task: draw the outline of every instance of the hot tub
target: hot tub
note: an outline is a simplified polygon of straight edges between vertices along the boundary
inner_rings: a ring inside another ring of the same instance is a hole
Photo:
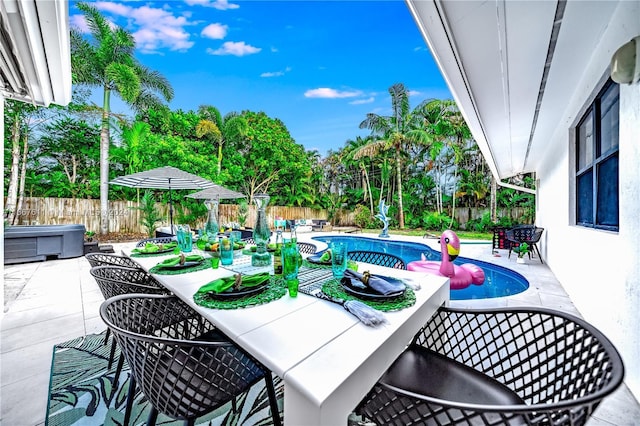
[[[47,225],[13,226],[4,229],[4,264],[20,263],[45,260],[53,258],[70,258],[82,256],[84,252],[84,242],[85,226],[81,224],[71,224],[67,225]]]

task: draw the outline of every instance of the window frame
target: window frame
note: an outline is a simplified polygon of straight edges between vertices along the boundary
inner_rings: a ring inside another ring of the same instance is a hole
[[[574,224],[582,227],[619,232],[620,206],[619,163],[619,135],[620,97],[619,86],[610,79],[608,79],[597,94],[586,107],[582,115],[572,130],[573,136],[573,165],[574,171],[573,175],[572,190],[574,197]],[[599,223],[598,213],[600,174],[601,166],[615,157],[617,164],[616,168],[617,172],[615,184],[617,191],[616,199],[617,203],[615,207],[617,219],[615,225]],[[608,143],[608,151],[601,152],[603,136],[602,115],[602,102],[612,90],[617,90],[615,101],[618,109],[617,115],[618,119],[617,125],[613,132],[609,132],[610,135],[617,134],[617,144]],[[580,193],[579,188],[580,178],[591,172],[591,215],[590,222],[580,220]],[[590,119],[591,121],[591,147],[592,158],[580,168],[581,143],[581,127]]]

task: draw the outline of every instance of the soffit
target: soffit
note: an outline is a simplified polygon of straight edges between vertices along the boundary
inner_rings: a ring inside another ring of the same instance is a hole
[[[0,4],[0,91],[4,97],[44,106],[54,103],[65,105],[71,100],[71,75],[68,4],[66,0],[3,0]]]
[[[439,1],[407,0],[407,4],[424,36],[445,79],[494,175],[499,179],[535,170],[544,157],[549,144],[576,86],[597,47],[599,40],[616,8],[616,2],[573,1],[561,4],[560,20],[556,20],[558,1]]]

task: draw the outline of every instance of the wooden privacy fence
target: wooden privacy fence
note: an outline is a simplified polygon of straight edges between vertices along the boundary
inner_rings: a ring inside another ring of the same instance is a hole
[[[17,225],[72,224],[84,224],[86,229],[98,232],[100,228],[100,200],[91,199],[51,198],[24,197],[22,209],[17,212]],[[138,203],[134,201],[118,201],[109,201],[109,207],[107,213],[109,217],[109,232],[147,232],[141,224],[140,211],[136,209]],[[287,219],[327,219],[327,210],[297,207],[267,206],[267,217],[268,223],[272,224],[276,217]],[[219,204],[219,221],[221,225],[238,222],[238,205],[226,204]],[[156,207],[164,219],[156,226],[169,226],[169,209],[167,204],[156,203]],[[247,214],[246,226],[251,227],[255,222],[257,213],[255,206],[250,205]],[[203,227],[206,220],[206,215],[194,224],[197,228]],[[174,209],[174,223],[178,223],[176,214]]]
[[[91,199],[48,198],[25,197],[22,208],[17,214],[17,225],[56,224],[84,224],[87,230],[100,231],[100,200]],[[133,201],[117,201],[110,201],[107,213],[109,217],[109,232],[146,232],[141,224],[140,213],[136,208],[138,204]],[[271,226],[277,216],[285,219],[315,219],[328,220],[328,214],[326,210],[301,207],[267,206],[267,221]],[[219,204],[219,223],[223,225],[238,222],[238,204]],[[481,218],[483,214],[488,209],[463,207],[456,209],[456,220],[463,226],[468,220]],[[345,211],[338,211],[333,226],[350,226],[355,224],[353,212]],[[524,213],[524,209],[515,208],[510,210],[504,209],[498,209],[498,216],[509,216],[513,219],[519,219]],[[164,220],[157,226],[169,226],[169,209],[167,204],[156,203],[157,208]],[[256,219],[256,210],[254,205],[248,205],[246,227],[252,227]],[[195,223],[196,228],[203,227],[206,220],[206,216]],[[174,211],[174,223],[178,222]]]

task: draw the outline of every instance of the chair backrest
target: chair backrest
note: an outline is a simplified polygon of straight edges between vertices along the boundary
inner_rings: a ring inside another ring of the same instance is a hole
[[[169,236],[165,237],[149,238],[141,240],[136,244],[136,247],[144,247],[146,243],[164,244],[177,241],[177,238],[174,236]]]
[[[175,296],[134,294],[115,297],[104,302],[100,309],[100,315],[116,338],[139,387],[155,409],[170,417],[177,419],[194,419],[212,411],[236,397],[265,376],[265,370],[238,347],[224,338],[205,340],[202,336],[211,336],[216,328]]]
[[[403,260],[398,256],[388,253],[372,251],[349,251],[347,257],[352,260],[367,263],[398,269],[406,269],[406,266]]]
[[[84,256],[89,262],[92,267],[99,266],[104,266],[108,265],[125,267],[129,268],[140,269],[140,265],[130,258],[125,256],[121,256],[113,254],[99,253],[89,253]]]
[[[317,246],[311,243],[300,242],[296,242],[300,253],[311,254],[315,254],[317,251]]]
[[[544,228],[537,227],[533,225],[520,225],[522,226],[517,226],[506,231],[506,235],[507,239],[511,241],[518,242],[536,243],[539,241],[544,230]]]
[[[97,266],[90,269],[90,273],[95,279],[105,299],[118,295],[134,293],[157,294],[167,294],[171,292],[162,286],[149,274],[143,270],[116,266]]]

